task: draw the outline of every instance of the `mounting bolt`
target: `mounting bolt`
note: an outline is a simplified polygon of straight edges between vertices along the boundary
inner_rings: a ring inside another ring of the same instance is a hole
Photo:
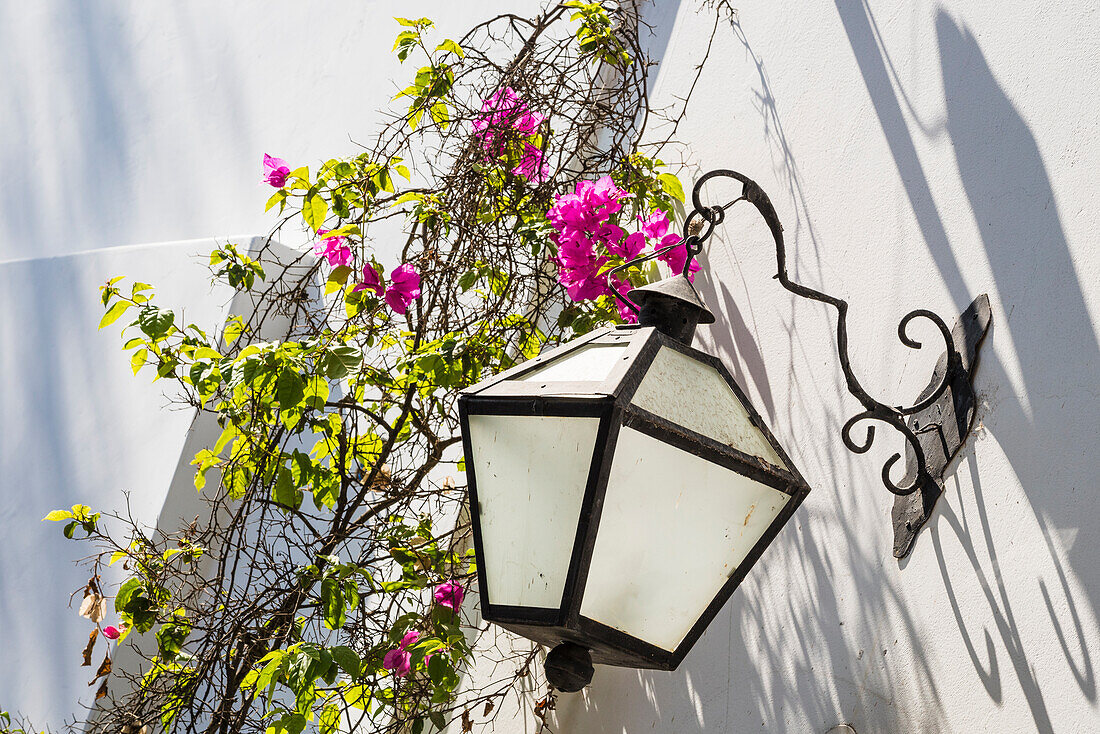
[[[562,642],[551,650],[547,655],[544,665],[547,680],[554,688],[562,692],[570,693],[580,691],[591,682],[594,672],[591,656],[588,649],[571,642]]]

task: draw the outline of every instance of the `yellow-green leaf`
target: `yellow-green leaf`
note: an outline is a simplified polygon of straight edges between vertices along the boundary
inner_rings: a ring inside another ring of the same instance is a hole
[[[134,353],[131,358],[130,364],[134,374],[136,375],[137,373],[146,362],[148,355],[148,349],[142,348]]]
[[[302,211],[303,217],[308,225],[316,232],[324,223],[328,210],[328,205],[324,198],[318,194],[314,194],[309,196],[303,205]]]
[[[242,317],[238,315],[230,318],[227,322],[223,332],[223,336],[226,346],[231,345],[239,338],[245,327],[244,321]]]
[[[50,512],[47,516],[42,519],[45,521],[59,521],[73,518],[72,512],[63,510],[55,510]]]
[[[270,197],[265,206],[265,212],[269,210],[273,207],[280,204],[286,200],[288,193],[284,188],[277,191]]]
[[[682,185],[676,176],[670,173],[663,173],[657,176],[665,191],[674,198],[683,203],[685,200],[685,194]]]
[[[127,301],[116,301],[106,312],[100,320],[98,328],[101,329],[109,325],[118,319],[132,304]]]

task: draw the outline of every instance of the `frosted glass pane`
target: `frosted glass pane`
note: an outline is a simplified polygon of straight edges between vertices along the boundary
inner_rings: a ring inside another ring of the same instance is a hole
[[[484,575],[491,604],[559,608],[579,520],[581,504],[591,465],[599,418],[581,417],[469,415],[472,462],[475,478],[485,559]]]
[[[663,347],[658,352],[632,399],[634,405],[750,455],[757,456],[778,467],[787,468],[766,438],[750,421],[748,412],[720,373],[712,367],[670,348]]]
[[[628,344],[590,344],[580,348],[518,379],[522,381],[590,381],[597,382],[605,380],[624,355]]]
[[[619,434],[580,614],[670,651],[674,650],[787,502],[786,494],[669,445],[636,430],[624,427]]]

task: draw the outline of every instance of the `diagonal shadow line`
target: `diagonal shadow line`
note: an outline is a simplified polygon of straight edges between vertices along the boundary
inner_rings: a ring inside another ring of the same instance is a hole
[[[892,84],[883,53],[878,44],[866,0],[834,0],[842,23],[898,172],[919,227],[959,313],[969,304],[971,297],[961,275],[961,270],[953,252],[929,183]]]
[[[975,574],[1027,703],[1037,729],[1045,734],[1054,732],[1042,691],[1030,662],[1013,613],[993,544],[975,459],[971,456],[968,461],[981,530],[986,543],[993,569],[992,583],[982,569],[965,518],[958,517],[948,503],[942,503],[940,515],[954,533]],[[978,659],[956,599],[938,530],[934,528],[931,534],[942,579],[966,647],[984,684],[989,679]],[[986,689],[996,701],[1000,701],[1000,683],[993,689],[987,684]],[[996,669],[995,657],[991,656],[990,675]],[[993,650],[986,630],[988,650]],[[998,589],[995,594],[993,587],[994,583]]]

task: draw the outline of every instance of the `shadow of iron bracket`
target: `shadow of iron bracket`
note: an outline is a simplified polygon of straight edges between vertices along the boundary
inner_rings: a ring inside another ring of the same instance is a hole
[[[976,413],[977,399],[973,389],[973,378],[978,362],[979,350],[991,324],[991,312],[987,295],[983,294],[974,301],[959,318],[951,330],[953,344],[960,356],[962,369],[949,376],[948,388],[938,400],[923,410],[910,416],[906,424],[915,433],[924,452],[928,472],[936,481],[925,483],[914,493],[896,497],[892,511],[894,531],[893,556],[900,559],[910,552],[920,528],[927,522],[937,500],[943,491],[943,473],[965,441],[972,427]],[[949,364],[948,353],[940,356],[929,385],[917,401],[927,398],[943,380]],[[911,482],[917,471],[913,449],[906,448],[906,478],[902,483]]]

